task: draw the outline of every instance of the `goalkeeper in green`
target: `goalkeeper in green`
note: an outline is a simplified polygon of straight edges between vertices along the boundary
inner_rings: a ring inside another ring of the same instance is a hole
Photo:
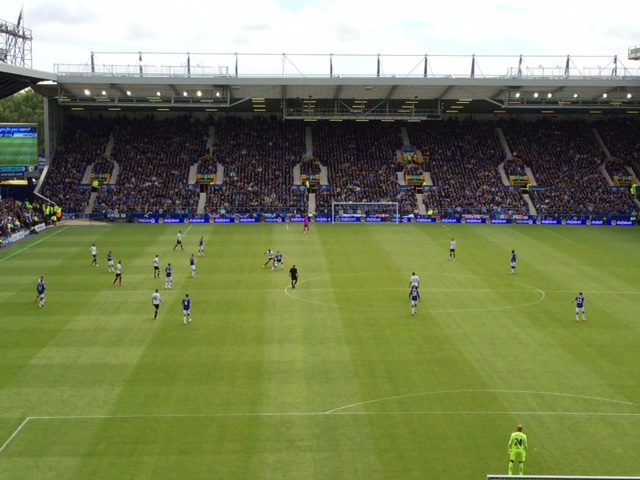
[[[519,475],[523,475],[524,465],[527,449],[527,436],[522,432],[523,428],[522,425],[518,425],[517,431],[511,434],[508,446],[508,451],[510,459],[508,467],[508,474],[512,476],[514,464],[516,460],[519,462]]]

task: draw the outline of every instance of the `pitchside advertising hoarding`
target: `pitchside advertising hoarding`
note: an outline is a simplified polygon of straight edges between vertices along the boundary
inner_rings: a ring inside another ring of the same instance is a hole
[[[15,179],[24,178],[26,173],[35,169],[38,167],[38,133],[36,124],[16,124],[0,123],[0,178],[7,179]]]
[[[399,217],[399,223],[430,223],[453,224],[476,224],[507,225],[512,224],[535,225],[595,226],[632,226],[636,224],[635,216],[621,216],[586,219],[574,218],[559,219],[555,218],[541,218],[525,216],[510,217],[506,216],[502,217],[480,216],[475,215],[450,217],[426,216],[409,214]],[[246,224],[269,223],[300,223],[304,222],[304,217],[299,215],[275,214],[262,214],[191,217],[175,215],[140,215],[131,215],[130,221],[143,224]],[[325,214],[318,214],[310,217],[311,221],[317,223],[396,223],[396,216],[384,215],[373,215],[369,216],[360,214],[338,215],[334,218]],[[91,218],[105,218],[100,215],[92,215]]]

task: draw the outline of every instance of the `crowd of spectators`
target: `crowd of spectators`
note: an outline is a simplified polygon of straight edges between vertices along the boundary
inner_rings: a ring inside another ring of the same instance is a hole
[[[345,122],[338,124],[327,122],[315,123],[312,128],[314,154],[328,169],[328,182],[333,188],[317,192],[316,201],[316,210],[321,213],[329,213],[333,202],[398,202],[400,210],[404,213],[417,213],[418,209],[415,193],[410,189],[404,189],[398,184],[397,175],[398,165],[395,160],[396,152],[403,144],[401,129],[397,125],[381,122]]]
[[[628,192],[613,190],[600,169],[607,157],[594,132],[594,125],[584,120],[567,119],[562,121],[545,119],[533,121],[510,120],[499,124],[513,153],[530,167],[538,187],[532,190],[530,195],[539,215],[597,216],[609,214],[630,214],[637,208]]]
[[[640,175],[640,124],[636,121],[625,118],[623,119],[609,119],[605,121],[600,121],[594,122],[594,127],[602,139],[608,151],[611,156],[621,160],[625,167],[631,167],[634,173],[636,180]],[[622,175],[630,175],[626,170]]]
[[[526,176],[527,174],[525,165],[520,159],[513,157],[514,158],[509,158],[505,160],[503,166],[505,173],[507,177],[516,176]]]
[[[416,176],[423,175],[424,171],[425,165],[420,164],[416,163],[409,163],[404,165],[398,163],[398,166],[402,168],[405,176]]]
[[[519,191],[506,188],[498,168],[506,156],[504,147],[500,143],[494,122],[469,120],[454,120],[413,124],[407,126],[409,138],[423,154],[427,154],[430,158],[429,169],[434,187],[423,192],[423,202],[428,210],[432,210],[437,214],[477,214],[506,214],[523,215],[528,213],[529,207]]]
[[[88,205],[90,194],[90,190],[80,188],[87,167],[99,157],[104,154],[112,129],[112,121],[99,117],[93,117],[81,118],[68,115],[65,119],[63,134],[58,143],[40,193],[53,203],[64,206],[65,213],[84,213]]]
[[[178,213],[185,214],[197,212],[199,193],[184,186],[188,184],[190,167],[205,153],[208,131],[208,123],[188,116],[175,117],[159,120],[150,115],[142,118],[119,118],[113,124],[114,145],[112,151],[113,158],[119,163],[119,172],[114,188],[110,185],[100,189],[94,204],[94,212],[116,214],[140,212],[151,213]]]
[[[300,122],[284,122],[274,117],[255,116],[251,118],[225,117],[216,123],[216,141],[213,146],[213,154],[224,167],[224,177],[222,185],[211,186],[207,195],[206,209],[210,214],[273,212],[284,210],[305,210],[307,198],[294,189],[293,168],[299,162],[305,151],[304,138],[304,125]]]
[[[218,164],[216,159],[210,155],[206,155],[199,159],[197,166],[197,174],[204,175],[215,175],[217,172]]]
[[[301,174],[320,174],[321,164],[327,167],[329,187],[320,189],[316,196],[317,212],[330,212],[332,202],[399,202],[402,213],[416,213],[418,208],[415,190],[399,185],[397,172],[419,176],[426,168],[434,184],[422,194],[425,207],[440,214],[527,214],[530,208],[518,188],[508,188],[498,168],[502,162],[506,175],[524,175],[529,167],[538,185],[529,194],[540,215],[598,215],[607,213],[626,214],[638,209],[628,192],[613,190],[602,172],[603,165],[611,176],[626,174],[628,165],[640,171],[639,123],[626,120],[591,122],[580,120],[456,120],[402,124],[379,122],[317,122],[312,125],[313,157],[305,156],[305,123],[260,116],[249,118],[227,116],[204,121],[190,116],[157,119],[152,116],[110,118],[69,116],[40,193],[73,214],[86,211],[91,191],[80,183],[88,165],[93,163],[93,173],[113,173],[114,161],[120,166],[115,184],[102,186],[94,204],[94,212],[115,213],[196,213],[200,190],[189,184],[189,169],[196,164],[199,174],[215,174],[220,163],[224,168],[224,178],[208,188],[206,208],[209,213],[254,213],[262,211],[306,210],[308,198],[304,189],[297,188],[292,169],[299,163]],[[403,145],[403,127],[410,140],[430,162],[423,164],[396,163],[396,152]],[[515,159],[508,160],[497,129],[501,130]],[[206,156],[209,126],[215,127],[216,139]],[[103,156],[111,134],[114,140],[110,158]],[[607,159],[596,131],[610,152],[617,160]]]
[[[42,223],[44,219],[39,205],[20,201],[9,198],[4,198],[0,200],[0,239],[8,237],[22,230],[32,230],[37,224]]]
[[[114,167],[113,159],[102,154],[93,164],[92,173],[96,175],[110,175],[113,173]]]
[[[305,156],[300,162],[300,171],[301,175],[320,175],[322,170],[322,165],[316,157],[309,156]]]

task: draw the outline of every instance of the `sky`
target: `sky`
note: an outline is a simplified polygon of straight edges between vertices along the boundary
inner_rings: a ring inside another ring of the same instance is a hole
[[[495,69],[489,57],[505,56],[510,66],[521,53],[532,63],[560,65],[567,54],[579,59],[583,66],[603,67],[617,55],[625,68],[638,70],[640,62],[627,59],[628,47],[640,44],[640,29],[636,26],[640,13],[640,0],[611,0],[593,3],[571,0],[503,1],[487,0],[427,1],[411,0],[218,0],[178,2],[124,1],[91,2],[71,0],[1,0],[0,19],[16,23],[23,8],[23,26],[32,30],[32,68],[52,72],[55,65],[88,65],[93,51],[98,65],[137,64],[141,54],[144,64],[165,65],[184,65],[189,51],[191,66],[210,65],[234,68],[234,53],[238,54],[241,73],[270,74],[320,74],[328,72],[329,54],[334,54],[334,73],[354,74],[375,72],[377,55],[381,56],[382,73],[402,75],[421,72],[420,60],[426,54],[432,59],[429,67],[438,69],[437,75],[459,69],[467,70],[472,55],[476,55],[479,68]],[[459,56],[463,66],[445,64],[439,56]],[[172,55],[153,55],[154,51]]]

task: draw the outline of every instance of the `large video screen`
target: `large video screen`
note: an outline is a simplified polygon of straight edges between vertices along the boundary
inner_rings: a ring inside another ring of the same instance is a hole
[[[37,124],[10,124],[0,123],[0,178],[22,178],[27,171],[36,167],[38,163],[38,139]]]

